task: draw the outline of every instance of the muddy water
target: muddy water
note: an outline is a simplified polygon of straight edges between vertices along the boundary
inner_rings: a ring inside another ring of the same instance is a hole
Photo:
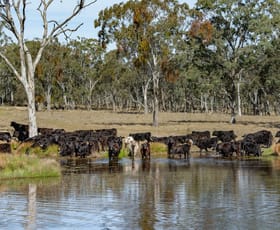
[[[66,160],[61,162],[64,168],[63,176],[59,179],[21,180],[0,182],[0,229],[148,229],[260,229],[280,229],[280,161],[276,159],[272,161],[255,160],[251,161],[236,161],[213,159],[191,159],[190,161],[158,158],[147,161],[124,159],[110,164],[105,160]]]

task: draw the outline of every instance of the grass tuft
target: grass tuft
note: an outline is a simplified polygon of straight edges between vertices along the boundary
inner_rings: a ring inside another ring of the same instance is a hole
[[[13,178],[19,178],[50,177],[56,177],[61,175],[60,166],[58,162],[54,159],[45,159],[39,158],[35,156],[20,155],[6,154],[0,154],[0,179]]]
[[[158,143],[154,142],[155,143],[151,143],[151,152],[154,153],[167,153],[167,147],[166,145],[162,143]]]

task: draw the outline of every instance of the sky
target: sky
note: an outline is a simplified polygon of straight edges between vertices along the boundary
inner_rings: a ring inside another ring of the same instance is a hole
[[[126,0],[98,0],[93,4],[85,9],[77,16],[73,19],[69,25],[69,28],[72,29],[83,23],[79,30],[71,34],[71,38],[74,39],[78,36],[88,38],[97,38],[97,29],[94,28],[94,20],[98,18],[98,13],[102,10],[106,8],[122,2],[126,2]],[[41,18],[37,9],[39,0],[31,1],[27,8],[26,30],[25,35],[26,39],[32,40],[33,39],[42,37],[42,23]],[[49,10],[49,19],[54,19],[59,20],[71,14],[73,7],[77,2],[77,0],[54,0],[54,2],[51,6]],[[191,8],[196,0],[179,0],[180,3],[187,2]]]

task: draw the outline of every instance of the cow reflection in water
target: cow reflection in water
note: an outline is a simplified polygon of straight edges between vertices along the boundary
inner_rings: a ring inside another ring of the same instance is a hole
[[[189,159],[179,160],[169,159],[168,166],[169,171],[175,171],[184,169],[189,168],[190,168],[190,161]]]
[[[109,160],[108,168],[110,173],[121,172],[122,170],[122,166],[118,159],[113,159]]]
[[[142,171],[146,171],[149,172],[150,170],[150,159],[142,159],[141,164],[142,167]]]

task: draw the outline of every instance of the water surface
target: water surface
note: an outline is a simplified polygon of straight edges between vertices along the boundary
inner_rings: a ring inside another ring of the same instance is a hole
[[[125,159],[109,164],[107,160],[64,160],[62,164],[65,170],[61,179],[53,178],[49,179],[5,181],[0,181],[0,229],[148,229],[267,229],[280,229],[280,160],[276,159],[272,161],[256,160],[245,161],[199,158],[188,160],[158,158],[145,161],[137,159],[133,162],[129,159]]]

